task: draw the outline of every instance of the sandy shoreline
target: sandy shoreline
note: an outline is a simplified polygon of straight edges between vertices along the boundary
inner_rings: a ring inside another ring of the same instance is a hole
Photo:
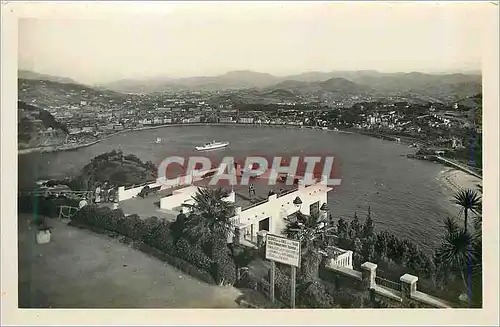
[[[463,171],[451,168],[444,171],[442,171],[439,178],[447,192],[454,193],[461,189],[472,189],[480,192],[478,185],[482,186],[482,180]]]

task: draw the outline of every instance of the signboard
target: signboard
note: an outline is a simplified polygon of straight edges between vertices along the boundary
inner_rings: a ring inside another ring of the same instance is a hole
[[[299,267],[300,263],[300,242],[295,240],[291,240],[286,238],[270,234],[267,234],[266,245],[266,259],[278,262],[295,267]]]

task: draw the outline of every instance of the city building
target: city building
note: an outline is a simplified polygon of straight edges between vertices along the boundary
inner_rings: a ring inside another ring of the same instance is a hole
[[[326,216],[327,200],[327,193],[333,189],[320,182],[309,185],[302,184],[288,185],[284,183],[279,183],[270,186],[265,180],[254,183],[255,194],[253,202],[250,198],[248,185],[236,185],[232,187],[226,200],[235,204],[235,215],[232,219],[235,225],[235,234],[240,244],[251,246],[256,246],[259,233],[270,233],[280,235],[286,224],[285,218],[299,211],[307,215],[314,213]],[[193,197],[199,188],[214,187],[209,185],[209,180],[204,179],[188,186],[180,186],[173,189],[172,193],[160,199],[160,209],[174,216],[179,214],[183,204],[192,203]]]
[[[254,122],[254,118],[248,117],[243,117],[239,118],[239,123],[246,124],[252,124]]]

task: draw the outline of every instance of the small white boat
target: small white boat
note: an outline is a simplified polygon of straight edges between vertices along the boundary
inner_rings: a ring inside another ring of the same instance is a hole
[[[155,142],[157,144],[161,143],[162,139],[158,137]]]
[[[224,148],[228,146],[229,144],[229,142],[225,142],[213,141],[214,142],[207,143],[201,146],[197,146],[194,148],[198,151],[212,150],[215,149]]]

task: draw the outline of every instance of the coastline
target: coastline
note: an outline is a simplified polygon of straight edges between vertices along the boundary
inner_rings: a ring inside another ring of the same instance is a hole
[[[263,124],[227,123],[187,123],[183,124],[168,124],[144,127],[132,129],[127,129],[103,136],[99,139],[89,143],[69,145],[57,145],[41,147],[18,149],[18,155],[24,155],[34,153],[44,153],[65,151],[69,151],[94,145],[106,139],[119,134],[130,132],[163,128],[172,127],[191,126],[189,127],[198,126],[228,126],[263,127],[286,128],[294,128],[301,129],[301,128],[325,131],[330,132],[335,132],[349,134],[354,134],[355,132],[340,130],[324,130],[310,126],[304,126],[304,127],[292,125],[272,125],[268,124],[262,125]]]
[[[91,142],[82,144],[66,145],[59,145],[40,147],[32,148],[18,149],[18,155],[23,155],[35,153],[47,153],[52,152],[69,151],[91,146],[100,142],[102,140],[98,140]]]
[[[449,168],[440,173],[438,178],[441,182],[445,190],[450,193],[454,193],[461,189],[471,189],[475,190],[479,192],[480,190],[478,186],[479,184],[482,188],[482,180],[477,177],[471,175],[461,170],[453,168]]]
[[[483,195],[478,185],[482,185],[482,180],[463,171],[453,168],[448,168],[448,169],[441,171],[436,178],[441,186],[441,192],[450,200],[443,204],[444,208],[450,216],[456,218],[462,225],[464,219],[462,214],[460,214],[460,207],[454,204],[453,197],[460,189],[471,189],[476,191],[479,195]]]

